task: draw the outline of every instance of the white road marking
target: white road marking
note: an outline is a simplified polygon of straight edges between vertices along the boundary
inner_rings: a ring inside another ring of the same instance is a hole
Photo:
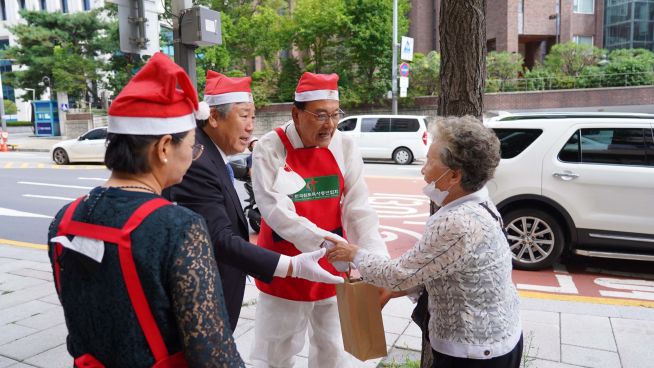
[[[74,198],[64,197],[54,196],[34,195],[30,194],[24,194],[21,196],[26,197],[34,198],[53,199],[67,201],[72,201],[76,199]]]
[[[556,279],[558,280],[559,286],[545,286],[541,285],[521,284],[517,284],[517,289],[547,292],[553,293],[568,294],[579,294],[575,284],[572,277],[568,275],[555,274]]]
[[[105,181],[108,179],[106,178],[100,178],[84,177],[78,177],[79,180],[88,180],[101,181]]]
[[[405,221],[402,223],[409,225],[425,225],[425,221]]]
[[[18,184],[25,184],[32,185],[45,186],[58,187],[76,189],[84,189],[88,190],[93,189],[93,187],[77,186],[70,185],[54,184],[45,183],[31,182],[25,182],[19,181]]]
[[[38,214],[20,211],[10,209],[6,208],[0,208],[0,216],[19,217],[24,217],[43,218],[47,218],[49,219],[53,217],[49,216]]]

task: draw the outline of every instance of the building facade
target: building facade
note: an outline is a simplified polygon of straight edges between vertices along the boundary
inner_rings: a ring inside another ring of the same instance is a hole
[[[487,40],[488,51],[499,51],[520,52],[524,57],[526,66],[530,67],[542,59],[552,45],[558,42],[563,43],[570,41],[603,47],[604,0],[490,0],[486,2]],[[411,5],[409,36],[414,38],[414,50],[423,53],[439,49],[438,28],[439,11],[441,0],[412,0]]]
[[[632,0],[606,0],[604,22],[605,48],[610,50],[620,48],[643,48],[654,51],[654,1]]]

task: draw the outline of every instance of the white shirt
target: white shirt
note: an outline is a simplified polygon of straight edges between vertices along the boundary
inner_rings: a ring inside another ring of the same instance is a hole
[[[262,137],[254,148],[252,170],[252,181],[256,199],[263,218],[270,227],[283,238],[292,243],[299,251],[306,252],[319,250],[325,236],[340,238],[326,229],[321,229],[308,219],[297,214],[293,202],[288,196],[275,191],[272,188],[278,169],[284,166],[286,156],[285,147],[274,130]],[[344,195],[341,201],[343,227],[349,241],[357,244],[361,247],[388,258],[386,246],[379,233],[379,223],[377,214],[368,203],[368,192],[363,173],[363,162],[357,146],[352,139],[336,131],[333,136],[328,148],[332,153],[344,178]],[[282,126],[294,148],[302,148],[303,144],[293,122],[289,121]]]
[[[399,258],[392,260],[383,259],[364,250],[359,250],[354,260],[364,280],[393,290],[407,290],[421,285],[425,285],[429,297],[428,309],[430,314],[429,333],[430,342],[434,350],[451,356],[478,359],[489,359],[506,354],[514,348],[522,333],[519,314],[519,299],[511,278],[511,252],[501,226],[479,202],[483,202],[499,217],[496,207],[488,200],[487,191],[483,189],[449,203],[429,218],[422,238],[409,250]]]

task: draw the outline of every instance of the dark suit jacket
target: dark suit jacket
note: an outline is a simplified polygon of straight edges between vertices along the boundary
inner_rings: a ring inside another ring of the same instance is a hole
[[[271,282],[279,259],[279,254],[259,247],[248,242],[249,236],[248,226],[238,196],[230,179],[223,159],[215,145],[202,129],[196,127],[196,142],[204,145],[204,153],[194,161],[181,182],[164,192],[165,197],[202,215],[206,221],[211,238],[221,278],[224,295],[232,330],[236,328],[244,294],[246,273],[264,282]]]

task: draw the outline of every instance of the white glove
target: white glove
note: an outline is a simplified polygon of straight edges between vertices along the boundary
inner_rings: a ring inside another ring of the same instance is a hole
[[[305,253],[292,257],[291,256],[292,272],[292,277],[302,278],[310,281],[334,284],[339,284],[344,282],[342,277],[333,275],[324,269],[318,264],[318,260],[324,256],[326,252],[325,248],[311,252]]]

